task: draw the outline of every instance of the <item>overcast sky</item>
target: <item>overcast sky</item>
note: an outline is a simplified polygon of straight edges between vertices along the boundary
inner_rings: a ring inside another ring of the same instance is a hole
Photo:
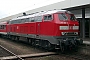
[[[27,11],[32,9],[40,7],[51,4],[62,1],[65,1],[63,0],[0,0],[0,19],[5,17],[9,16],[20,13],[21,12]]]

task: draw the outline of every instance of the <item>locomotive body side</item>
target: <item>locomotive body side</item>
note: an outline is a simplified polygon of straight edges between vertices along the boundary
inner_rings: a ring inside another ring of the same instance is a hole
[[[79,44],[82,44],[82,40],[79,37],[79,24],[75,17],[72,13],[66,11],[60,10],[62,11],[53,11],[45,12],[41,14],[35,14],[27,16],[21,17],[14,19],[10,20],[7,28],[5,31],[7,31],[8,35],[7,33],[7,37],[15,40],[19,40],[22,37],[24,37],[26,40],[27,41],[31,44],[33,45],[37,45],[43,47],[47,49],[61,49],[62,53],[67,47],[72,48],[73,48]]]

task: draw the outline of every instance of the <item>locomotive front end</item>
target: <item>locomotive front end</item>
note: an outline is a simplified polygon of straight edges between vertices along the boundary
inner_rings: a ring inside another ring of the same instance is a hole
[[[70,49],[72,49],[79,45],[83,43],[83,41],[84,40],[80,39],[79,34],[79,24],[74,15],[75,14],[73,14],[69,12],[64,12],[66,13],[58,13],[58,20],[57,24],[59,28],[59,30],[57,34],[58,35],[59,35],[58,39],[60,44],[60,47],[62,51],[69,48]]]

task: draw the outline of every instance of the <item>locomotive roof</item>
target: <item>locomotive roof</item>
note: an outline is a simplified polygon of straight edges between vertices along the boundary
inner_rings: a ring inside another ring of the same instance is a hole
[[[6,25],[8,23],[6,22],[0,22],[0,25]]]
[[[21,19],[32,17],[45,15],[48,14],[52,14],[60,12],[63,13],[67,12],[70,13],[69,11],[65,10],[52,10],[48,11],[39,12],[31,14],[30,14],[26,16],[24,16],[12,19],[12,20],[16,20]]]

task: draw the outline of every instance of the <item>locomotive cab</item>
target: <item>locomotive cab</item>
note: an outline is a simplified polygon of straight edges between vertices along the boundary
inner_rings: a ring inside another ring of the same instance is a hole
[[[84,43],[83,42],[83,40],[79,38],[79,24],[74,15],[74,14],[71,13],[71,12],[64,10],[59,10],[55,11],[50,11],[44,14],[46,15],[43,15],[43,21],[41,26],[43,26],[41,30],[42,31],[44,32],[40,33],[45,36],[41,39],[43,39],[43,38],[48,40],[52,45],[55,45],[55,49],[56,49],[60,48],[62,52],[63,52],[63,51],[68,49],[69,46],[70,50],[72,47],[72,49],[79,45],[80,44]]]
[[[79,24],[74,15],[75,14],[73,14],[69,12],[64,12],[66,13],[58,13],[56,14],[57,18],[58,19],[55,19],[56,24],[58,28],[59,28],[57,34],[55,35],[59,37],[56,38],[60,41],[61,48],[60,46],[61,50],[65,49],[66,46],[70,48],[70,49],[77,46],[78,44],[82,44],[83,42],[83,40],[79,38]]]

